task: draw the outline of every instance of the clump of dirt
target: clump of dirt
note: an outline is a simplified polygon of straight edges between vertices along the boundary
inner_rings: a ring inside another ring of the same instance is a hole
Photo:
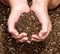
[[[20,18],[17,24],[16,23],[16,27],[19,33],[25,32],[29,35],[27,35],[29,39],[30,41],[30,39],[33,34],[37,34],[38,35],[39,30],[40,32],[41,26],[41,25],[38,19],[35,15],[34,12],[30,11],[32,12],[27,13],[23,13],[20,17]]]

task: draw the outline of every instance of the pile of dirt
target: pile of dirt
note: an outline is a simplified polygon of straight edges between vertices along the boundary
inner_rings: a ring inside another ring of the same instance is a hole
[[[19,33],[25,32],[29,35],[26,36],[30,39],[33,34],[37,34],[38,35],[39,30],[40,32],[41,26],[38,20],[38,19],[33,12],[28,12],[30,13],[26,13],[22,14],[17,24],[16,23],[16,27]]]

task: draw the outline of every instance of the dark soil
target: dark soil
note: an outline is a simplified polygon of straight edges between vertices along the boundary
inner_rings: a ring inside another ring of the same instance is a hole
[[[40,32],[41,27],[39,22],[37,18],[36,16],[35,18],[35,14],[31,11],[32,12],[22,14],[17,24],[16,23],[16,27],[19,33],[25,32],[29,35],[27,35],[29,39],[30,41],[30,39],[33,34],[37,34],[38,35],[39,30]]]
[[[45,41],[37,43],[25,44],[27,43],[21,43],[16,40],[13,38],[12,39],[11,33],[10,35],[7,29],[8,27],[7,26],[7,22],[10,10],[10,9],[4,6],[0,3],[0,54],[60,54],[60,7],[57,8],[57,9],[50,11],[49,12],[50,18],[52,22],[52,26],[53,24],[52,29],[52,30],[48,37],[47,37]],[[19,32],[19,33],[23,32],[23,31],[28,33],[28,36],[30,36],[35,33],[38,34],[38,33],[41,28],[41,27],[37,19],[37,18],[33,12],[29,12],[31,13],[25,14],[25,13],[21,15],[20,19],[21,18],[20,20],[19,18],[19,21],[16,26]]]

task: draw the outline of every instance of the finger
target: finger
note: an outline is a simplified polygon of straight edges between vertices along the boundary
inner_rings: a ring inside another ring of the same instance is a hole
[[[17,30],[16,29],[12,29],[8,31],[10,32],[8,33],[11,33],[14,38],[16,38],[19,34]]]
[[[30,44],[31,44],[31,41],[28,40],[27,43]]]
[[[35,40],[39,40],[40,39],[38,35],[34,34],[33,36],[32,34],[32,38],[37,39]]]
[[[40,39],[43,35],[44,37],[48,32],[48,31],[44,29],[45,30],[41,29],[41,32],[40,30],[39,35]]]
[[[28,38],[29,37],[25,37],[19,40],[17,41],[22,42],[27,42]]]
[[[8,30],[9,32],[12,36],[12,37],[16,38],[19,34],[19,33],[16,29],[11,27],[11,29],[9,26]]]
[[[42,40],[39,40],[32,38],[31,41],[36,42],[40,42]]]
[[[15,38],[17,39],[21,39],[25,37],[27,37],[27,33],[24,33],[24,32],[20,34]]]

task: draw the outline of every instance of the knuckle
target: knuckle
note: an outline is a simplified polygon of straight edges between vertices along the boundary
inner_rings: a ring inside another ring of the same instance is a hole
[[[44,30],[44,33],[45,35],[48,31],[49,30]]]
[[[20,43],[24,42],[20,40],[19,40]]]
[[[40,41],[44,41],[46,38],[46,37],[44,37],[40,39],[42,40]]]
[[[10,32],[8,33],[13,33],[13,30],[11,29],[7,30]]]

